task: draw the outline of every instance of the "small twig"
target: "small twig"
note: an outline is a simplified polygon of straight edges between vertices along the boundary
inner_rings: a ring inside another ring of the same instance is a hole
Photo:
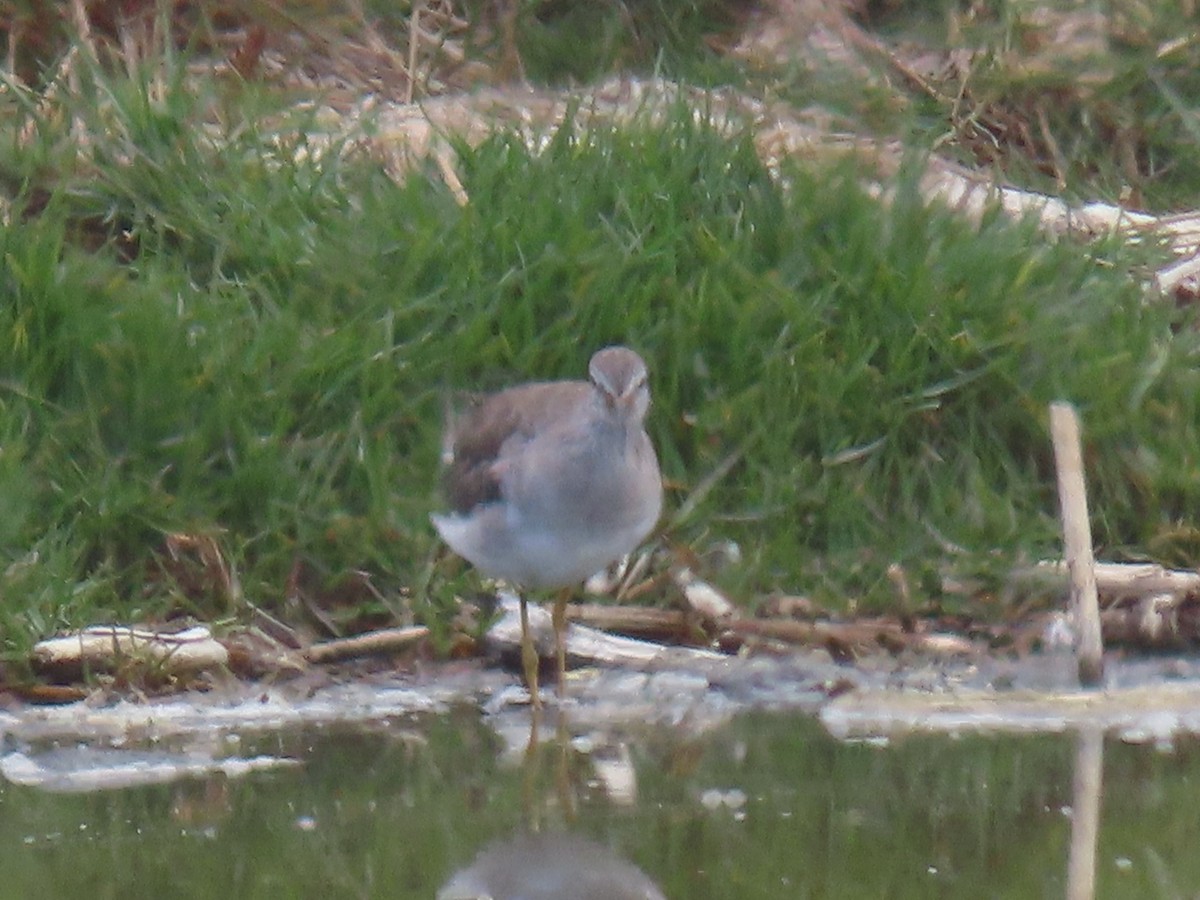
[[[414,96],[420,35],[420,15],[424,5],[423,0],[416,0],[413,5],[410,17],[409,30],[409,38],[407,72],[408,77],[405,93],[405,103],[412,103]]]
[[[620,633],[661,638],[667,637],[678,639],[688,630],[687,616],[681,611],[644,607],[612,606],[597,604],[570,604],[567,609],[567,617],[569,621],[605,631],[615,631]]]
[[[1052,132],[1044,103],[1037,103],[1036,112],[1040,131],[1054,167],[1056,187],[1060,191],[1065,190],[1067,184],[1066,177],[1066,160]]]
[[[383,629],[347,638],[332,640],[310,646],[305,652],[305,657],[309,662],[323,663],[355,657],[395,652],[427,637],[430,629],[422,625],[402,628]]]
[[[434,158],[444,181],[457,203],[461,206],[466,206],[469,202],[470,198],[457,173],[454,166],[455,155],[449,147],[441,146],[434,153]]]
[[[302,642],[296,630],[258,606],[247,601],[246,606],[250,609],[252,622],[268,637],[273,641],[292,650],[302,649]]]
[[[1184,282],[1190,279],[1200,278],[1200,252],[1189,257],[1160,269],[1155,275],[1153,280],[1161,294],[1170,295]]]
[[[5,63],[5,73],[8,78],[17,79],[16,64],[17,49],[19,41],[19,35],[22,35],[24,30],[18,22],[14,21],[10,21],[9,25]]]
[[[670,581],[668,573],[664,572],[659,572],[626,587],[619,587],[616,594],[616,599],[622,603],[627,603],[662,590]]]
[[[646,577],[653,555],[653,548],[647,548],[637,555],[618,579],[614,593],[615,599],[619,602],[624,602],[634,590],[646,582]]]
[[[119,26],[118,35],[121,48],[121,57],[125,65],[127,75],[131,81],[136,81],[139,65],[140,56],[137,43],[128,22],[124,22]]]
[[[871,619],[847,622],[816,621],[812,622],[784,618],[764,619],[736,617],[726,625],[725,632],[742,639],[754,637],[802,646],[836,646],[845,648],[852,656],[856,649],[871,649],[884,646],[894,650],[904,649],[941,655],[970,655],[978,651],[970,639],[950,633],[929,633],[908,630],[901,622],[887,619]]]
[[[886,577],[893,587],[901,610],[907,611],[912,609],[912,593],[904,567],[897,563],[891,563],[886,570]]]
[[[1064,401],[1050,404],[1050,424],[1056,464],[1066,560],[1070,576],[1072,605],[1079,634],[1076,648],[1079,679],[1086,686],[1099,685],[1103,676],[1103,650],[1092,544],[1083,469],[1079,422],[1074,407]]]
[[[81,0],[72,0],[70,7],[70,13],[79,43],[84,49],[94,65],[99,65],[99,53],[92,34],[90,21],[87,14],[85,3]]]
[[[945,103],[950,99],[928,79],[910,65],[897,53],[881,41],[855,25],[840,11],[827,10],[819,14],[818,19],[835,33],[848,45],[860,51],[881,59],[906,81],[918,90],[934,100]]]

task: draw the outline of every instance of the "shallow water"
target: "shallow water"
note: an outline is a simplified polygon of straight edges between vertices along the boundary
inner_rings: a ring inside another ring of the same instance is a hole
[[[211,733],[204,738],[213,757],[296,760],[298,765],[234,768],[171,782],[85,792],[0,782],[0,897],[433,897],[488,847],[493,862],[530,832],[555,838],[568,831],[598,867],[611,858],[618,878],[629,884],[639,870],[669,898],[1065,897],[1077,740],[1073,734],[950,737],[932,734],[853,742],[834,740],[815,718],[798,713],[748,713],[714,729],[649,725],[558,737],[546,722],[538,750],[529,756],[497,737],[495,721],[463,707],[450,713],[401,715],[382,723],[297,727],[271,733]],[[1200,806],[1200,744],[1189,737],[1158,746],[1107,741],[1102,767],[1104,790],[1095,860],[1096,897],[1188,897],[1200,882],[1200,856],[1194,852],[1196,811]],[[23,765],[74,759],[78,748],[35,741],[19,748]],[[152,748],[155,765],[175,751],[196,759],[194,736],[187,748],[159,738]],[[115,748],[135,761],[147,750],[132,743]],[[525,853],[516,864],[525,877],[538,853]],[[570,843],[539,852],[570,856]],[[105,748],[98,765],[113,765],[113,748]]]

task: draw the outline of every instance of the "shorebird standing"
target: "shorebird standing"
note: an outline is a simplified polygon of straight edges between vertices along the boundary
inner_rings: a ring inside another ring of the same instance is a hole
[[[485,574],[525,589],[559,588],[553,612],[560,697],[564,689],[566,604],[570,588],[632,551],[654,528],[662,508],[662,482],[656,455],[643,424],[650,402],[646,365],[637,352],[617,345],[596,351],[589,362],[589,381],[536,382],[516,386],[488,396],[458,420],[449,422],[444,439],[445,491],[451,511],[430,516],[443,541]],[[523,669],[534,707],[541,706],[537,683],[538,656],[530,634],[526,597],[520,595]]]

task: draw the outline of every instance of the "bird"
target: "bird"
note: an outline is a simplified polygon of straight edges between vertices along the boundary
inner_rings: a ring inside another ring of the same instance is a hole
[[[443,436],[443,488],[449,511],[431,514],[431,521],[444,542],[486,576],[507,582],[520,590],[522,666],[534,709],[541,707],[537,681],[538,658],[530,632],[525,590],[558,589],[553,609],[559,697],[564,694],[566,605],[571,588],[633,551],[655,528],[663,506],[663,486],[657,455],[644,426],[650,403],[647,367],[641,356],[625,346],[608,346],[593,353],[588,366],[589,379],[523,383],[487,396],[460,416],[450,415]]]

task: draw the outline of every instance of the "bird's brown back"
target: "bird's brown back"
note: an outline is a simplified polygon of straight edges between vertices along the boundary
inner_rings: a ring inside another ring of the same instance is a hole
[[[524,384],[484,397],[454,420],[449,427],[448,443],[452,457],[443,474],[443,486],[447,501],[455,512],[466,514],[478,506],[501,499],[501,485],[494,466],[507,442],[511,440],[531,439],[544,425],[560,418],[564,407],[587,403],[594,388],[585,381],[559,381]]]

